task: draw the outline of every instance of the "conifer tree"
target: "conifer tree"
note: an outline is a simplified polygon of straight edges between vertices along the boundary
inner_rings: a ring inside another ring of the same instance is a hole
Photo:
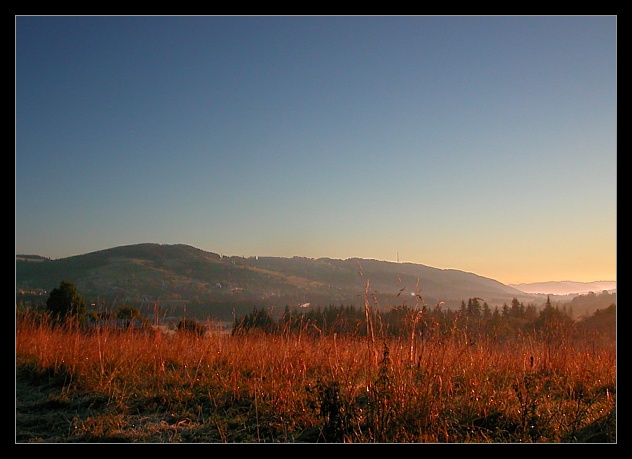
[[[46,302],[46,307],[54,316],[58,320],[62,321],[70,317],[78,318],[81,322],[85,318],[86,310],[86,304],[84,298],[78,294],[76,286],[72,283],[68,281],[62,281],[59,287],[52,290]]]

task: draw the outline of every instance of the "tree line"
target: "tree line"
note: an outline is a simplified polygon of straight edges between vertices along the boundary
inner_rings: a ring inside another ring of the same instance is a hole
[[[574,320],[572,307],[553,305],[548,296],[544,307],[539,309],[533,304],[524,304],[515,298],[507,305],[491,307],[483,300],[475,297],[462,302],[459,309],[444,308],[442,302],[430,307],[424,304],[413,307],[405,305],[381,308],[373,307],[368,300],[362,309],[351,305],[331,305],[324,307],[291,308],[287,305],[279,318],[275,319],[269,309],[253,307],[252,311],[234,319],[231,329],[233,335],[253,332],[285,334],[303,333],[312,336],[353,334],[360,336],[377,333],[381,336],[395,336],[414,333],[426,336],[464,330],[472,337],[482,334],[499,338],[507,337],[519,332],[537,331],[555,326],[571,327],[576,325],[581,329],[616,334],[616,306],[614,302],[606,308],[596,310],[592,316],[579,321]],[[67,281],[62,281],[59,287],[52,290],[46,302],[46,310],[55,324],[74,322],[84,326],[102,320],[115,319],[125,324],[137,323],[149,328],[151,321],[143,316],[138,309],[128,306],[122,306],[113,313],[93,311],[88,312],[84,298],[79,294],[75,285]],[[203,335],[208,328],[205,324],[194,319],[182,318],[175,327],[179,331]]]
[[[554,324],[569,326],[574,323],[571,312],[552,304],[549,297],[541,311],[533,304],[525,305],[514,297],[510,305],[505,304],[501,307],[491,307],[479,298],[469,298],[467,303],[463,300],[459,309],[444,309],[440,303],[431,308],[425,305],[419,307],[401,306],[380,309],[371,307],[359,308],[348,305],[330,305],[323,308],[319,306],[306,310],[291,309],[287,306],[279,319],[275,321],[269,310],[253,308],[252,312],[234,321],[232,333],[237,334],[257,330],[267,333],[297,333],[301,332],[313,335],[352,334],[363,336],[371,332],[386,336],[395,336],[413,332],[423,335],[452,332],[459,329],[467,329],[469,335],[486,334],[501,337],[520,331],[541,330]],[[372,326],[367,328],[367,321]]]

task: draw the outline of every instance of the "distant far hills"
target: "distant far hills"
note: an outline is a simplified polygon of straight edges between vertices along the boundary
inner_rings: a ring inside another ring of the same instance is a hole
[[[574,281],[550,281],[546,282],[527,283],[513,284],[508,285],[526,293],[541,294],[563,295],[576,294],[576,295],[585,294],[589,292],[600,293],[605,290],[611,292],[616,290],[616,281],[572,282]]]
[[[472,273],[451,269],[440,269],[414,263],[401,263],[355,258],[345,260],[326,258],[239,257],[222,255],[182,244],[171,245],[145,243],[117,247],[75,256],[53,260],[35,256],[16,255],[16,291],[49,291],[65,280],[75,283],[80,294],[89,301],[104,301],[132,304],[174,303],[208,305],[210,309],[240,305],[282,308],[286,305],[349,305],[364,306],[365,298],[379,306],[417,305],[424,303],[433,306],[443,301],[447,307],[459,307],[461,302],[475,297],[482,298],[490,307],[510,302],[514,297],[526,303],[538,298],[519,289]]]

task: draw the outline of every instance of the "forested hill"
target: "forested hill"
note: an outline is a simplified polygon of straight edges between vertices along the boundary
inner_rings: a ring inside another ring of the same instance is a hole
[[[278,306],[311,303],[324,305],[344,303],[362,305],[365,290],[382,304],[405,303],[412,305],[419,301],[432,305],[444,300],[447,306],[458,306],[462,300],[475,297],[482,298],[491,306],[510,302],[514,298],[527,302],[535,298],[495,280],[471,273],[450,269],[439,269],[419,264],[391,262],[357,258],[344,260],[327,258],[281,257],[229,257],[182,244],[170,245],[146,243],[112,248],[55,260],[16,257],[16,289],[21,290],[38,289],[49,291],[64,280],[74,283],[85,298],[117,298],[121,301],[134,301],[179,300],[191,303],[242,303]]]

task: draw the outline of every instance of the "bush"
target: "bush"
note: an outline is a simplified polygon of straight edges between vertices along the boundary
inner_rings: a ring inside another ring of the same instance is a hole
[[[194,320],[182,319],[177,325],[177,331],[187,333],[193,334],[199,336],[203,336],[206,331],[206,327]]]

